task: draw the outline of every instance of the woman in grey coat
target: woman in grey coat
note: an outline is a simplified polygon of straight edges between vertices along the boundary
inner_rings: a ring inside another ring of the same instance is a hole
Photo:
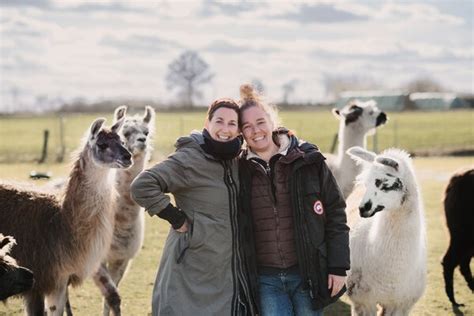
[[[153,290],[152,307],[152,315],[245,315],[252,314],[248,302],[248,289],[243,272],[242,261],[239,252],[237,221],[238,175],[236,157],[240,151],[241,144],[238,127],[238,105],[232,99],[218,99],[209,108],[204,130],[200,132],[195,131],[189,136],[179,138],[176,144],[176,152],[150,169],[143,171],[132,183],[131,190],[133,199],[149,213],[169,221],[172,227],[167,238]],[[177,206],[171,204],[167,192],[173,193]]]

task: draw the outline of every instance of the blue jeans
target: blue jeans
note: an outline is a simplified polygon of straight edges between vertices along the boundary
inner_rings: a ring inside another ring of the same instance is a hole
[[[288,316],[292,315],[301,316],[323,316],[323,309],[319,310],[313,310],[311,304],[311,299],[309,294],[309,290],[303,290],[303,283],[299,274],[294,272],[284,272],[284,269],[280,273],[274,274],[260,274],[258,278],[259,283],[260,307],[260,316]]]

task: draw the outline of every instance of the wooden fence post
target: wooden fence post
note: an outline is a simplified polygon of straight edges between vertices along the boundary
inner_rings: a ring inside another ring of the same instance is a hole
[[[373,152],[378,153],[378,142],[377,131],[373,136]]]
[[[398,121],[396,120],[394,120],[394,125],[393,123],[394,129],[394,142],[393,147],[398,148]]]
[[[65,151],[64,131],[64,117],[62,113],[60,114],[59,115],[59,134],[60,142],[59,146],[60,146],[58,155],[56,159],[56,161],[60,163],[64,161]]]
[[[338,133],[336,133],[333,139],[330,151],[330,153],[334,153],[338,138]]]
[[[47,130],[44,130],[44,140],[43,145],[41,158],[39,159],[38,163],[40,163],[40,164],[45,162],[47,157],[47,151],[49,135],[49,130],[45,129]]]

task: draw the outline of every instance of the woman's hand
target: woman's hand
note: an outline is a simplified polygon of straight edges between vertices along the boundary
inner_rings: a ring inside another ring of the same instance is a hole
[[[184,233],[188,231],[188,223],[187,219],[186,219],[183,224],[180,228],[176,229],[177,232]]]
[[[328,289],[332,289],[331,293],[331,297],[335,296],[343,287],[345,283],[346,277],[347,276],[341,276],[329,274],[328,277]]]

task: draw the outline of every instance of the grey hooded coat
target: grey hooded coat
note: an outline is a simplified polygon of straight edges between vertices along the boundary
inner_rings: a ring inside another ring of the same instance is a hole
[[[167,238],[153,290],[152,307],[152,315],[237,315],[252,314],[246,309],[245,298],[248,292],[242,269],[242,261],[239,254],[237,222],[238,174],[236,160],[228,161],[219,160],[204,152],[200,146],[204,141],[201,132],[194,132],[188,137],[181,137],[175,145],[177,150],[164,161],[141,173],[132,184],[132,195],[136,202],[145,208],[151,215],[159,213],[170,203],[170,199],[165,193],[169,192],[174,195],[176,206],[184,211],[191,224],[187,233],[180,233],[171,228]]]

